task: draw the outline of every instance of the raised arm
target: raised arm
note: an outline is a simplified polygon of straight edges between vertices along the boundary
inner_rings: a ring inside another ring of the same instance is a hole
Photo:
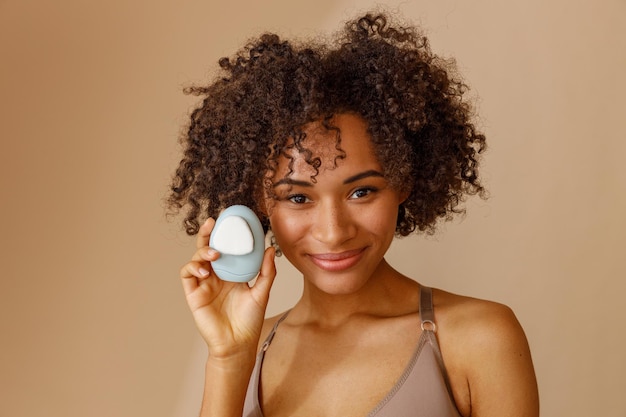
[[[196,244],[197,250],[190,261],[181,268],[180,276],[188,305],[193,315],[196,325],[208,348],[208,356],[205,371],[205,386],[200,417],[241,417],[246,390],[254,364],[256,351],[262,327],[270,289],[275,276],[274,249],[269,247],[265,253],[261,270],[255,284],[251,287],[246,283],[233,283],[220,280],[212,271],[210,262],[218,258],[219,254],[208,246],[209,238],[215,222],[210,218],[199,230]]]

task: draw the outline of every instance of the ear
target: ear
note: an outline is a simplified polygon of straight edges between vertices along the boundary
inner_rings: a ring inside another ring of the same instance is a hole
[[[398,200],[398,205],[401,205],[407,200],[411,193],[411,190],[410,190],[406,189],[408,190],[403,190],[399,191]]]

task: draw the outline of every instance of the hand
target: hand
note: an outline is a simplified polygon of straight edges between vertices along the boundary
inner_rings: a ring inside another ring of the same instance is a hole
[[[215,224],[214,219],[208,219],[199,230],[196,244],[197,250],[190,262],[183,266],[180,275],[187,302],[200,332],[208,347],[210,356],[214,358],[226,358],[243,353],[248,353],[256,351],[272,284],[276,273],[273,248],[266,249],[260,272],[255,283],[251,288],[247,283],[234,283],[219,279],[213,271],[210,262],[219,258],[219,253],[208,246],[210,234]]]

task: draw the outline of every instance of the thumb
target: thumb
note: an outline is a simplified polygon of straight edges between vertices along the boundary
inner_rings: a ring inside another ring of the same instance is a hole
[[[272,247],[268,247],[265,251],[259,275],[256,280],[251,290],[257,300],[265,307],[268,302],[270,290],[273,284],[276,275],[275,256],[275,249]]]

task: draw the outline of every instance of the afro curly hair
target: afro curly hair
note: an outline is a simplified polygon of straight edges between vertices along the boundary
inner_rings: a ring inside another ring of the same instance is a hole
[[[233,204],[247,205],[259,215],[265,230],[269,230],[269,221],[261,206],[264,196],[271,192],[271,174],[276,170],[278,159],[290,147],[295,147],[315,169],[321,160],[304,146],[304,126],[318,120],[329,129],[339,130],[332,125],[332,115],[342,113],[355,113],[366,121],[376,155],[390,184],[410,194],[399,208],[396,235],[406,236],[415,231],[434,233],[439,219],[450,220],[454,214],[463,212],[461,204],[468,195],[486,196],[478,174],[480,153],[486,148],[485,137],[474,128],[472,107],[464,97],[468,88],[456,75],[453,61],[441,59],[431,51],[428,41],[415,27],[391,25],[388,15],[369,13],[346,23],[343,31],[327,42],[291,42],[267,33],[251,41],[233,57],[219,59],[222,74],[208,85],[188,87],[185,92],[203,97],[202,103],[192,112],[188,129],[181,139],[184,154],[173,180],[167,202],[171,213],[185,209],[184,227],[189,235],[196,234],[204,217],[217,217],[222,209]],[[342,157],[341,133],[336,133],[337,160]]]

